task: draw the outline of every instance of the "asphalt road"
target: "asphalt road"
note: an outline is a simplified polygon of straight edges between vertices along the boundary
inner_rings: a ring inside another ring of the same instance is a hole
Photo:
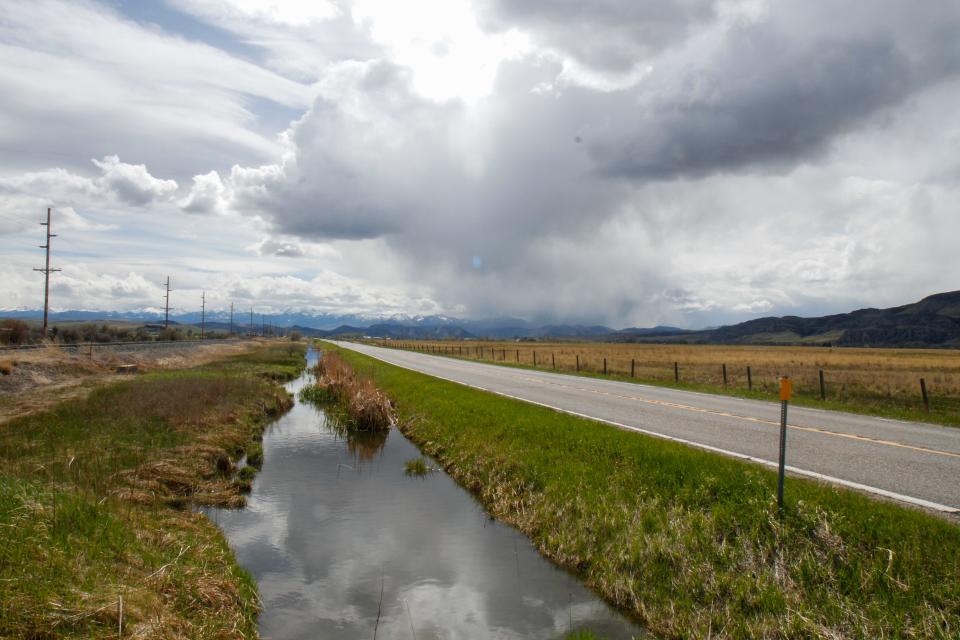
[[[614,381],[513,368],[340,341],[339,345],[418,372],[633,430],[775,467],[778,459],[780,404]],[[788,413],[787,459],[788,471],[943,512],[960,514],[960,428],[954,428],[791,406]]]

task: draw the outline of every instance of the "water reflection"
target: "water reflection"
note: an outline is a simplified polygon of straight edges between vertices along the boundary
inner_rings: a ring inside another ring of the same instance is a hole
[[[341,420],[327,413],[324,417],[326,428],[340,439],[346,442],[347,450],[350,455],[358,464],[370,461],[384,448],[389,432],[381,430],[360,431],[347,429]]]
[[[274,639],[325,638],[372,638],[375,626],[378,638],[560,638],[571,629],[588,628],[609,638],[630,638],[640,631],[604,604],[570,576],[544,560],[522,534],[489,519],[468,494],[442,472],[415,479],[404,476],[403,462],[421,454],[398,432],[348,437],[320,411],[300,402],[270,429],[263,439],[265,462],[245,510],[209,512],[228,535],[240,563],[255,575],[265,607],[260,619],[261,636]],[[288,387],[294,392],[306,382],[302,378]]]

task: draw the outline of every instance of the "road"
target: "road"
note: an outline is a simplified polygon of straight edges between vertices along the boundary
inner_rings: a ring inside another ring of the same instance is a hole
[[[778,459],[780,404],[644,385],[508,367],[339,341],[338,345],[411,370],[650,435],[675,440],[693,446],[775,467]],[[806,476],[945,513],[960,514],[960,429],[793,406],[788,411],[787,462],[790,473]]]

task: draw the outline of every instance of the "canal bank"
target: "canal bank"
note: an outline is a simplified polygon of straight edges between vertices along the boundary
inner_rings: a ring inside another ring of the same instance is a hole
[[[583,586],[575,577],[545,560],[523,534],[492,519],[471,496],[442,471],[419,478],[404,474],[404,463],[422,454],[396,429],[382,436],[340,437],[322,410],[300,401],[265,431],[263,442],[264,462],[243,510],[208,510],[206,514],[224,530],[239,563],[256,579],[263,607],[259,620],[261,636],[275,640],[318,637],[377,638],[560,638],[575,630],[589,630],[601,637],[615,639],[639,636],[642,631]],[[308,380],[307,374],[286,387],[295,395]]]

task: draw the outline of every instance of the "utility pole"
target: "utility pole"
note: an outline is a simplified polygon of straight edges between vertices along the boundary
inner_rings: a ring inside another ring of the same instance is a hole
[[[170,279],[168,275],[166,280],[165,307],[165,313],[164,328],[167,329],[169,324],[169,305],[170,283]]]
[[[261,337],[265,337],[265,323],[264,316],[265,315],[261,314],[261,334],[260,332]]]
[[[232,336],[234,332],[233,315],[234,317],[234,304],[235,303],[231,302],[230,315],[230,335]]]
[[[205,291],[202,291],[202,306],[201,329],[201,340],[205,339]]]
[[[250,337],[254,337],[255,329],[253,313],[253,308],[251,305],[250,312]]]
[[[46,340],[48,333],[49,292],[49,276],[51,272],[62,271],[59,268],[55,269],[50,269],[50,250],[51,238],[57,236],[51,233],[51,208],[47,208],[47,214],[46,223],[39,223],[46,228],[46,244],[38,247],[45,249],[46,253],[45,268],[36,268],[33,270],[43,272],[45,276],[44,290],[43,336]]]

